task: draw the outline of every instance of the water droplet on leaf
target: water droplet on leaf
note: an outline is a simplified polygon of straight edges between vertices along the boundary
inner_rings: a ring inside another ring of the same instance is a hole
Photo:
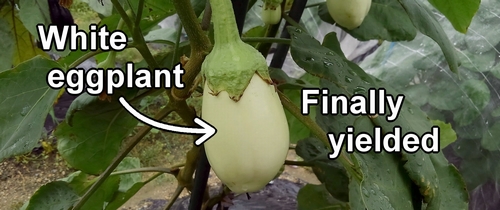
[[[315,59],[311,57],[307,57],[306,56],[305,61],[307,61],[311,62],[315,60]]]
[[[366,93],[366,88],[365,88],[361,86],[357,86],[354,90],[354,94],[362,94]]]
[[[23,108],[20,114],[22,115],[20,116],[24,116],[29,112],[30,108],[31,107],[27,106]]]

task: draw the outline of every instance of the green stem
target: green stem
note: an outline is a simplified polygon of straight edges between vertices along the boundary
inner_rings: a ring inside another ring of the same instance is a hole
[[[300,29],[304,31],[308,31],[306,30],[298,23],[294,20],[288,15],[287,14],[283,14],[282,17],[291,25]]]
[[[134,27],[135,28],[133,23],[126,11],[124,10],[119,1],[120,0],[111,0],[116,10],[117,10],[121,17],[125,22],[130,31],[134,31]]]
[[[252,42],[269,43],[277,43],[290,45],[291,44],[291,40],[289,39],[280,38],[262,37],[242,37],[241,39],[243,42],[247,42],[251,43]]]
[[[214,37],[215,45],[218,45],[226,43],[232,43],[241,41],[239,34],[238,29],[236,22],[231,0],[210,0],[212,11],[212,20],[214,23]]]
[[[183,27],[186,32],[188,36],[190,41],[191,51],[188,62],[184,66],[185,73],[183,76],[183,80],[187,88],[179,89],[174,87],[168,94],[175,100],[184,100],[190,97],[190,93],[191,87],[193,84],[193,82],[198,75],[201,70],[201,65],[204,60],[206,55],[210,52],[212,46],[208,37],[201,27],[198,19],[195,13],[190,0],[175,0],[173,3]]]
[[[178,184],[175,191],[174,192],[174,193],[168,203],[164,209],[167,210],[169,210],[173,205],[184,189],[184,186],[183,186],[179,184]]]
[[[68,68],[69,69],[75,68],[76,67],[88,59],[97,55],[104,52],[100,49],[99,49],[95,51],[91,51],[87,53],[80,57],[69,65]]]
[[[113,50],[111,50],[108,55],[106,59],[106,60],[110,61],[114,64],[116,59],[117,51]],[[116,29],[117,30],[121,30],[123,27],[124,23],[124,19],[122,18],[121,18],[118,23]]]
[[[135,173],[150,172],[157,172],[170,174],[175,175],[176,171],[168,168],[158,167],[143,167],[145,168],[140,168],[124,170],[111,173],[110,176],[122,175],[127,174]]]
[[[144,5],[145,0],[139,0],[138,6],[138,10],[136,15],[135,18],[136,18],[135,21],[135,27],[140,28],[140,22],[142,18],[142,16]]]
[[[174,67],[174,64],[176,64],[175,60],[177,59],[174,59],[178,57],[178,52],[179,48],[180,38],[182,35],[182,24],[183,23],[179,24],[179,26],[177,30],[178,30],[176,36],[176,41],[174,46],[173,57],[171,64],[171,67]]]
[[[159,67],[158,63],[156,61],[149,50],[144,39],[144,37],[140,28],[135,26],[125,10],[124,9],[119,2],[119,0],[111,0],[115,8],[118,12],[127,25],[127,26],[132,33],[132,37],[136,46],[136,48],[140,53],[148,65],[150,69],[158,69]]]

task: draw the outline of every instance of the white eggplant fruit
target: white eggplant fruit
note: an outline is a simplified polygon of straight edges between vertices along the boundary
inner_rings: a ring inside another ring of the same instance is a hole
[[[352,30],[360,26],[364,20],[368,13],[370,9],[372,0],[327,0],[327,5],[328,11],[330,15],[338,25],[339,25],[350,30]]]
[[[206,84],[204,89],[202,110],[203,118],[217,128],[217,132],[210,140],[205,143],[205,148],[208,159],[217,176],[235,193],[254,192],[261,189],[276,176],[284,162],[288,151],[289,143],[289,132],[286,118],[282,105],[273,85],[270,85],[255,73],[239,102],[232,101],[227,92],[221,92],[216,96],[211,95]]]
[[[281,4],[282,0],[266,0],[263,5],[261,14],[261,18],[265,24],[272,25],[279,23],[282,17],[282,15]]]
[[[268,72],[267,62],[261,53],[251,46],[243,42],[239,35],[232,7],[231,0],[210,0],[212,8],[212,19],[214,26],[214,45],[212,50],[206,57],[202,64],[201,69],[204,80],[204,89],[202,105],[202,118],[217,129],[217,133],[204,144],[207,157],[212,169],[224,184],[235,193],[254,192],[260,190],[277,175],[286,158],[289,146],[289,134],[288,125],[283,107]]]

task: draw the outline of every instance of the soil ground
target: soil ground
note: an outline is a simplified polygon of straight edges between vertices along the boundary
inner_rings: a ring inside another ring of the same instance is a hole
[[[0,163],[0,209],[11,210],[16,210],[20,208],[40,186],[50,182],[67,176],[75,170],[68,167],[64,160],[58,155],[55,149],[54,141],[44,141],[44,147],[36,148],[29,154],[18,156],[7,160]],[[146,185],[122,207],[123,210],[128,209],[143,209],[148,205],[146,200],[158,199],[167,200],[173,193],[176,187],[176,181],[174,177],[169,175],[162,175]],[[141,154],[136,151],[131,152],[131,156],[140,156],[143,165],[153,166],[168,165],[167,161],[175,163],[182,162],[184,153],[189,147],[190,141],[182,141],[170,147],[170,152],[162,150],[151,151],[158,147],[158,142],[147,140],[143,143],[137,146],[143,151],[151,150],[146,154]],[[289,180],[295,182],[319,183],[314,174],[309,170],[303,167],[287,166],[280,178]],[[158,156],[158,153],[168,154],[166,159],[150,159],[149,161],[157,163],[153,165],[147,163],[148,159],[144,156]],[[221,182],[212,171],[208,184],[215,187]],[[290,150],[287,160],[295,160],[297,157],[293,150]],[[146,179],[152,174],[144,174],[142,178]],[[156,135],[165,135],[170,136],[170,134],[160,132]],[[187,192],[185,190],[180,197],[187,196]],[[174,142],[167,142],[165,144],[171,144]]]

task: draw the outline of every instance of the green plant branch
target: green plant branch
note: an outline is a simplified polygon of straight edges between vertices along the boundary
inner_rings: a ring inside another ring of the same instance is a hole
[[[146,184],[157,178],[159,176],[163,174],[165,174],[161,172],[159,173],[158,173],[149,178],[145,181],[143,182]]]
[[[280,91],[278,91],[281,101],[285,109],[286,109],[294,116],[300,121],[319,139],[328,147],[330,148],[331,146],[327,135],[319,125],[318,125],[308,116],[303,115],[298,107],[285,95]],[[360,180],[362,180],[362,174],[356,166],[352,162],[346,154],[341,152],[338,160],[351,175],[356,177]]]
[[[115,158],[111,164],[99,177],[97,181],[90,187],[73,208],[73,210],[78,210],[82,208],[85,203],[90,197],[102,184],[106,179],[119,164],[142,138],[147,135],[152,128],[151,126],[145,126],[135,135],[128,141],[123,145],[125,145],[118,155]],[[153,117],[155,120],[160,121],[174,111],[173,107],[168,105]]]
[[[119,0],[111,0],[112,3],[115,8],[120,15],[121,17],[125,22],[130,31],[134,31],[134,27],[135,28],[133,23],[126,11],[124,9],[119,2]],[[131,12],[133,12],[132,10]]]
[[[253,42],[268,43],[277,43],[290,45],[291,44],[291,40],[289,39],[281,38],[263,37],[241,37],[242,41],[249,43]]]
[[[112,176],[121,175],[134,173],[151,172],[158,172],[170,174],[175,175],[178,173],[178,169],[173,169],[175,168],[169,169],[171,168],[155,167],[143,167],[145,168],[140,168],[124,170],[115,172],[113,172],[109,175]]]
[[[100,49],[99,49],[95,51],[91,51],[87,53],[80,57],[69,65],[68,68],[69,69],[75,68],[76,67],[88,59],[97,55],[104,52]]]
[[[305,6],[304,8],[309,8],[319,6],[325,3],[326,3],[326,1],[322,1],[322,2],[311,3]],[[286,10],[285,13],[287,13],[291,10]]]
[[[78,59],[72,62],[68,67],[68,69],[74,68],[81,64],[82,63],[90,58],[102,53],[106,52],[99,49],[95,51],[91,51],[78,58]],[[125,48],[135,48],[135,46],[133,43],[129,42]],[[112,52],[114,51],[110,51],[110,53]]]
[[[304,31],[308,31],[306,30],[298,23],[289,16],[288,14],[284,13],[283,12],[282,16],[289,24]]]
[[[173,55],[171,65],[173,67],[175,63],[176,65],[175,58],[179,57],[178,56],[179,50],[180,38],[182,34],[182,27],[183,29],[182,22],[177,29],[176,40],[174,47]]]
[[[136,17],[135,22],[135,27],[140,28],[140,22],[142,18],[142,16],[144,5],[145,0],[139,0],[138,6],[138,10],[135,19]]]
[[[127,25],[127,26],[132,33],[133,42],[135,46],[135,47],[140,53],[148,65],[150,69],[157,69],[160,67],[159,66],[157,62],[154,58],[149,49],[144,39],[144,37],[140,28],[135,26],[126,12],[119,2],[119,0],[111,0],[115,8],[118,12]]]
[[[184,65],[185,74],[183,76],[183,80],[186,86],[185,88],[179,89],[174,87],[171,92],[171,94],[175,99],[179,100],[183,100],[187,99],[190,95],[190,90],[194,80],[201,70],[201,65],[204,60],[206,55],[210,52],[211,48],[211,44],[209,39],[205,33],[202,29],[195,14],[190,0],[177,0],[172,2],[173,3],[179,17],[189,38],[191,46],[191,52],[189,57],[189,61]]]
[[[174,193],[168,203],[165,207],[164,209],[167,210],[169,210],[173,205],[184,189],[184,186],[183,186],[179,184],[178,184],[175,191],[174,192]]]

